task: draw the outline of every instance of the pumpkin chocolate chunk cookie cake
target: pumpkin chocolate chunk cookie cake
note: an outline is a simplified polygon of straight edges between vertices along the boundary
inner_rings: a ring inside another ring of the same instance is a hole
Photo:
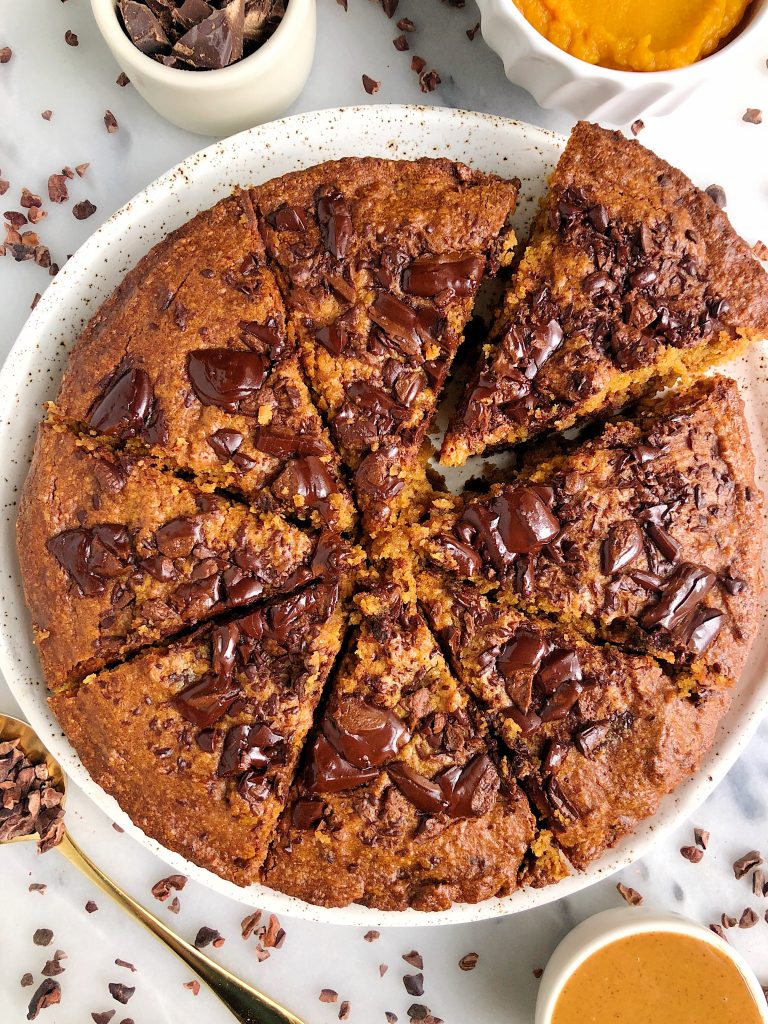
[[[511,221],[520,185],[446,160],[346,159],[307,168],[225,198],[156,245],[126,277],[75,342],[62,385],[39,431],[17,521],[21,571],[51,706],[86,768],[144,832],[197,864],[243,886],[258,882],[315,904],[433,911],[552,883],[590,863],[657,810],[661,799],[700,767],[746,662],[762,609],[762,507],[742,401],[732,379],[696,375],[768,332],[767,277],[710,199],[642,146],[584,123],[576,128],[550,183],[530,243],[514,270]],[[442,445],[446,464],[547,433],[504,473],[451,494],[424,470],[426,438],[483,278],[512,273],[492,330]],[[597,419],[576,438],[555,433]]]

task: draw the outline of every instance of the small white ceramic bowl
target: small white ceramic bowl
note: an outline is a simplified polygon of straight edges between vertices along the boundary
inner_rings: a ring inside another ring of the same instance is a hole
[[[145,100],[167,120],[189,131],[212,136],[226,136],[280,117],[296,99],[306,83],[314,57],[316,33],[316,0],[289,0],[285,15],[271,37],[254,53],[223,69],[195,71],[167,67],[141,52],[128,38],[119,20],[115,0],[90,0],[94,17],[105,41],[119,65]]]
[[[730,43],[708,57],[684,68],[655,72],[636,72],[610,69],[590,64],[558,48],[532,26],[512,0],[477,0],[481,13],[481,29],[484,40],[502,59],[507,77],[530,92],[541,106],[548,109],[562,109],[576,117],[618,125],[627,124],[644,115],[661,115],[673,112],[704,80],[719,75],[725,82],[729,67],[742,56],[750,41],[768,36],[768,0],[755,0],[749,14],[749,21]]]
[[[753,997],[759,1014],[764,1022],[768,1022],[768,1006],[761,986],[751,968],[738,951],[705,926],[675,913],[643,908],[618,908],[599,913],[585,920],[565,936],[552,955],[541,978],[535,1013],[535,1024],[550,1024],[557,1001],[566,983],[577,969],[592,955],[600,949],[616,941],[638,934],[650,932],[671,932],[691,937],[712,945],[731,960],[740,972]]]

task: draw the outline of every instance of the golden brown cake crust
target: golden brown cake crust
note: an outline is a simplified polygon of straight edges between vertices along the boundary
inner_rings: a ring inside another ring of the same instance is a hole
[[[553,437],[521,454],[515,470],[451,496],[427,469],[427,431],[482,277],[509,263],[515,238],[506,222],[520,185],[442,159],[405,162],[354,158],[309,168],[226,198],[154,247],[108,299],[75,343],[59,396],[41,430],[20,507],[18,538],[24,584],[53,708],[88,771],[149,836],[240,886],[258,881],[316,904],[434,911],[555,882],[592,861],[656,810],[662,797],[699,768],[755,636],[761,603],[761,503],[741,400],[734,382],[716,377],[647,401],[575,442]],[[579,125],[553,180],[535,235],[499,317],[500,349],[514,341],[526,351],[524,416],[503,359],[484,383],[495,419],[448,434],[448,460],[622,405],[666,375],[689,375],[763,330],[768,319],[765,277],[715,207],[680,175],[637,146],[594,126]],[[570,320],[552,328],[565,303]],[[585,360],[593,372],[581,393]]]
[[[768,337],[768,278],[747,244],[734,231],[724,213],[682,173],[633,140],[582,121],[575,128],[550,182],[529,246],[504,298],[491,339],[485,347],[444,440],[441,458],[448,465],[461,465],[472,454],[521,441],[545,430],[565,429],[585,419],[610,413],[643,394],[652,394],[663,384],[736,356],[748,341]]]
[[[151,456],[117,451],[88,439],[78,438],[55,419],[41,426],[32,465],[24,487],[17,525],[19,555],[27,598],[46,679],[52,688],[82,679],[84,675],[222,612],[302,586],[330,570],[338,573],[352,551],[338,534],[303,532],[273,512],[259,514],[164,471]]]
[[[50,704],[93,779],[114,797],[134,822],[148,835],[196,863],[244,886],[254,881],[291,782],[293,770],[325,682],[341,644],[345,617],[339,584],[322,583],[220,624],[211,626],[168,647],[141,652],[130,661],[86,678],[78,688],[51,695]]]
[[[309,381],[344,463],[354,472],[355,493],[369,534],[381,531],[398,511],[408,511],[407,482],[486,270],[493,273],[511,258],[515,235],[504,225],[515,208],[518,185],[446,160],[393,161],[349,158],[290,174],[251,191],[268,253],[273,260]]]
[[[457,497],[438,498],[426,526],[416,532],[424,558],[456,579],[469,579],[498,598],[570,622],[583,632],[655,654],[690,670],[694,680],[703,673],[729,684],[739,678],[757,628],[761,601],[762,498],[754,482],[754,463],[741,399],[734,381],[715,376],[642,407],[633,418],[610,424],[595,438],[554,459],[544,461],[513,484],[495,485],[488,495],[465,502]]]
[[[502,785],[494,759],[495,747],[480,716],[450,674],[434,640],[417,609],[404,605],[395,587],[387,587],[357,597],[360,625],[354,629],[318,729],[308,747],[303,771],[282,821],[264,871],[265,884],[317,904],[333,906],[355,902],[385,910],[417,909],[427,911],[445,909],[453,902],[472,902],[514,891],[521,864],[534,834],[534,822],[524,798],[513,780]]]

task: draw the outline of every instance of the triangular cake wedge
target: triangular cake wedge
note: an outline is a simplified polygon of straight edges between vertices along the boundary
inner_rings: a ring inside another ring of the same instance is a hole
[[[480,591],[493,594],[495,600],[553,616],[585,633],[669,660],[691,674],[693,686],[700,672],[729,684],[739,677],[757,628],[763,582],[760,565],[762,545],[762,498],[754,482],[754,462],[742,403],[735,383],[725,377],[705,378],[688,389],[675,391],[635,411],[633,418],[610,423],[599,434],[510,483],[494,485],[487,494],[471,497],[438,496],[425,527],[416,529],[416,545],[426,565],[438,567],[451,579],[469,581]]]
[[[307,390],[297,356],[287,337],[285,310],[273,275],[266,265],[264,249],[248,194],[239,192],[199,215],[153,248],[136,266],[98,312],[75,343],[55,406],[61,415],[93,433],[149,449],[173,468],[190,472],[216,486],[238,492],[264,510],[277,509],[347,532],[356,519],[329,438]]]
[[[518,184],[442,159],[424,159],[411,162],[346,158],[285,176],[251,191],[268,252],[272,259],[298,341],[308,380],[343,460],[354,474],[355,492],[368,532],[375,533],[413,503],[408,480],[484,275],[510,261],[515,238],[506,221],[515,208]]]
[[[21,500],[17,526],[19,556],[40,657],[49,687],[56,688],[125,657],[140,647],[160,641],[223,612],[298,588],[325,575],[336,576],[355,559],[348,544],[333,531],[302,531],[274,512],[257,512],[164,471],[150,455],[120,450],[77,437],[55,419],[42,425]]]
[[[125,663],[86,678],[80,686],[51,696],[49,703],[92,778],[115,799],[141,831],[195,863],[243,886],[255,881],[271,835],[287,795],[297,759],[325,681],[341,645],[345,615],[339,585],[323,582],[232,620],[207,627],[164,648],[144,651]]]
[[[457,673],[488,714],[492,727],[505,740],[509,774],[516,778],[530,800],[541,826],[549,829],[570,863],[580,870],[657,811],[662,798],[696,771],[731,700],[726,689],[702,686],[695,695],[685,695],[651,657],[628,654],[610,645],[594,646],[570,628],[496,605],[467,584],[449,584],[437,573],[424,572],[418,581],[421,602]],[[534,867],[531,881],[535,884],[550,880]]]
[[[357,598],[362,619],[352,632],[318,728],[311,739],[300,775],[264,868],[264,883],[318,905],[344,905],[355,902],[380,909],[433,911],[447,908],[453,901],[472,902],[513,891],[536,830],[527,801],[513,781],[500,778],[493,742],[482,719],[450,673],[429,630],[415,606],[404,605],[394,587],[382,587]]]
[[[551,180],[528,247],[506,293],[493,329],[444,440],[441,457],[445,465],[462,465],[469,456],[521,442],[544,431],[565,429],[587,419],[615,412],[626,403],[673,381],[735,356],[752,340],[768,337],[768,278],[746,243],[734,231],[726,215],[683,174],[634,141],[586,122],[577,123]]]

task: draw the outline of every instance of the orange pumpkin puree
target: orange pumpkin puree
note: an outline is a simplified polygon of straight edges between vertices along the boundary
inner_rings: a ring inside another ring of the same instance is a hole
[[[739,25],[752,0],[513,0],[526,19],[543,35],[561,49],[587,62],[610,68],[639,71],[660,71],[687,66],[708,55]]]
[[[728,957],[706,941],[670,932],[650,932],[636,934],[603,947],[586,960],[567,981],[555,1005],[551,1024],[702,1024],[761,1024],[762,1018],[741,973]]]

